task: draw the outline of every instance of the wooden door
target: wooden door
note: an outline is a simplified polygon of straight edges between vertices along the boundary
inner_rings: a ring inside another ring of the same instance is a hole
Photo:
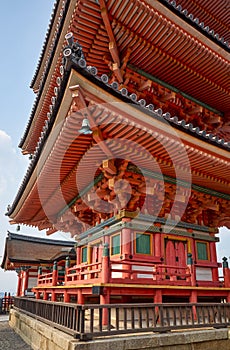
[[[165,242],[165,264],[167,265],[166,269],[168,278],[174,277],[177,279],[184,279],[185,277],[185,269],[187,265],[186,261],[187,253],[187,241],[176,240],[170,239],[166,239]]]

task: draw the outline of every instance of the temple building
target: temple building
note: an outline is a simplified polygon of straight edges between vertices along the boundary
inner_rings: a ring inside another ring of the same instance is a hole
[[[175,302],[230,301],[230,277],[227,258],[222,263],[217,261],[216,246],[220,226],[230,228],[230,179],[229,175],[230,125],[230,7],[226,0],[209,1],[205,0],[181,1],[167,0],[62,0],[55,3],[50,23],[36,71],[31,86],[36,96],[28,123],[19,145],[24,155],[30,155],[31,162],[13,202],[7,211],[11,224],[30,225],[51,234],[57,231],[69,233],[75,238],[76,261],[66,259],[64,277],[61,285],[49,279],[47,271],[41,271],[33,289],[37,299],[74,301],[78,303]],[[223,266],[223,274],[218,272]]]
[[[73,264],[76,258],[74,246],[74,242],[49,239],[18,234],[13,233],[8,231],[8,234],[5,241],[5,246],[4,253],[1,265],[1,268],[7,271],[15,271],[18,277],[17,290],[17,296],[33,296],[32,288],[38,284],[38,280],[41,283],[52,284],[55,279],[55,285],[62,285],[64,281],[65,264],[66,260]],[[42,273],[46,275],[46,279],[38,279]]]

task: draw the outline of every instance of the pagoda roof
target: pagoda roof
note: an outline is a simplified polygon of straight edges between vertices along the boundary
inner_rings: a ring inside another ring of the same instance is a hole
[[[67,256],[74,247],[75,242],[71,241],[57,240],[17,234],[8,231],[8,234],[5,241],[5,247],[3,259],[0,267],[6,270],[15,269],[15,266],[32,265],[37,266],[41,264],[51,264],[55,260],[56,256]]]
[[[223,0],[212,1],[206,0],[194,0],[190,1],[186,0],[181,0],[177,1],[171,0],[159,0],[164,4],[171,10],[178,14],[180,16],[186,21],[187,21],[192,25],[197,26],[201,31],[205,31],[208,38],[217,42],[219,45],[225,47],[228,51],[230,48],[230,6],[229,1]]]
[[[177,143],[172,134],[169,125],[177,129],[181,139],[187,147],[193,174],[193,183],[203,187],[204,181],[208,181],[208,187],[214,191],[219,191],[219,195],[229,199],[229,179],[228,175],[229,153],[230,144],[214,136],[202,131],[190,124],[179,121],[176,117],[158,110],[152,110],[147,106],[140,105],[138,101],[131,103],[131,94],[127,91],[124,97],[122,92],[115,89],[109,84],[102,81],[101,77],[91,74],[87,68],[83,69],[75,66],[64,79],[60,93],[62,97],[64,93],[66,98],[64,103],[57,98],[50,121],[43,135],[13,204],[7,214],[13,219],[13,223],[18,222],[35,225],[43,229],[49,227],[50,223],[47,221],[46,210],[52,210],[50,218],[54,218],[63,208],[67,204],[72,202],[79,194],[76,190],[76,167],[92,142],[92,138],[86,135],[77,135],[77,130],[81,127],[82,115],[72,111],[71,106],[75,97],[81,94],[78,84],[84,89],[83,96],[91,101],[95,100],[98,104],[96,115],[100,115],[100,104],[108,101],[117,103],[122,102],[120,109],[124,109],[126,104],[126,113],[136,119],[125,122],[126,135],[133,134],[133,141],[135,136],[133,129],[136,124],[136,130],[144,128],[138,125],[138,118],[144,122],[146,130],[150,128],[153,132],[162,132],[162,138],[169,141],[167,151],[171,149],[178,154],[178,165],[184,162],[178,152]],[[162,164],[163,172],[169,176],[174,176],[174,170],[168,161],[167,154],[160,145],[149,137],[148,145],[156,155],[161,153],[165,159]],[[103,126],[103,132],[111,139],[119,134],[120,125],[118,123],[111,132],[111,120],[109,118],[107,126]],[[89,184],[89,172],[86,172],[81,180],[85,189]],[[135,155],[146,169],[150,163],[140,155]],[[52,139],[53,122],[58,126],[58,134]],[[96,162],[106,156],[103,152],[97,152]],[[122,157],[129,156],[130,149],[125,151],[121,147]],[[87,169],[94,169],[95,165],[92,160],[87,165]],[[46,184],[44,193],[39,190],[39,183]],[[120,116],[120,111],[111,111],[111,118],[115,115]],[[52,141],[49,146],[49,136]],[[34,177],[39,173],[39,179]],[[117,146],[111,145],[112,149]],[[41,205],[44,200],[45,206]],[[68,140],[72,140],[71,145]],[[63,205],[63,195],[65,200]],[[54,120],[60,118],[63,120]]]
[[[137,0],[131,2],[127,0],[119,2],[113,0],[101,1],[88,1],[69,1],[57,2],[39,63],[32,85],[38,92],[26,129],[19,146],[22,147],[24,153],[33,153],[36,147],[49,110],[54,87],[58,78],[62,55],[62,50],[65,45],[64,37],[67,31],[71,31],[81,44],[88,65],[97,67],[99,74],[109,73],[108,60],[118,63],[125,57],[128,47],[132,48],[133,53],[129,58],[129,64],[173,86],[180,92],[185,92],[208,106],[224,117],[224,121],[228,122],[230,105],[229,82],[229,46],[222,40],[218,40],[211,30],[207,32],[196,21],[192,21],[193,16],[187,16],[185,11],[175,10],[175,1],[157,1],[149,0],[145,2]],[[206,18],[207,13],[215,14],[221,12],[220,20],[224,28],[229,26],[228,20],[222,11],[223,1],[217,0],[215,6],[208,6],[208,10],[202,15]],[[204,2],[199,1],[193,1],[192,12]],[[228,124],[222,133],[228,138]],[[114,50],[108,46],[112,41],[116,45]],[[170,11],[166,6],[174,9],[180,16]]]
[[[206,35],[208,39],[212,40],[222,47],[229,51],[230,49],[230,5],[228,1],[224,0],[211,1],[209,0],[194,0],[190,1],[184,0],[159,0],[160,2],[192,26],[199,30],[202,34]],[[146,2],[152,3],[151,0]]]

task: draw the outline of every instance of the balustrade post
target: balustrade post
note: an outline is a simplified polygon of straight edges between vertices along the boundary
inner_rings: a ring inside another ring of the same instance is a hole
[[[52,286],[56,286],[57,285],[58,277],[58,270],[57,261],[54,261],[53,267],[52,278]]]

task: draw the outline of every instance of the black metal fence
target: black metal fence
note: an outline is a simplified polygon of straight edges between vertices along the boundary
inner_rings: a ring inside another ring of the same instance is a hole
[[[81,340],[89,340],[95,337],[102,336],[121,334],[145,332],[165,332],[175,329],[198,328],[207,327],[222,328],[230,325],[230,303],[200,304],[148,304],[90,305],[81,305],[66,303],[51,302],[26,298],[15,298],[14,307],[27,314],[48,324],[66,332]]]

